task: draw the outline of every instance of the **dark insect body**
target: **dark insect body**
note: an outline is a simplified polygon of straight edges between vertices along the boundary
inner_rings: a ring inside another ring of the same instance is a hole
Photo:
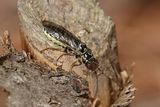
[[[98,62],[94,57],[92,53],[91,49],[89,49],[86,45],[86,44],[81,41],[75,36],[70,32],[63,27],[59,25],[52,22],[46,21],[42,21],[42,23],[44,27],[44,32],[47,36],[47,37],[61,48],[67,53],[72,53],[77,57],[75,58],[80,58],[82,62],[86,65],[87,68],[91,70],[96,70],[94,69],[98,68]]]

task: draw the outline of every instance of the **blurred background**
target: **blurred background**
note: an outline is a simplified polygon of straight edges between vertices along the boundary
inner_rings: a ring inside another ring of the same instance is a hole
[[[122,68],[126,68],[130,66],[134,61],[136,64],[133,72],[134,76],[133,80],[137,89],[136,95],[136,99],[132,102],[132,107],[160,107],[160,10],[160,0],[99,0],[101,6],[104,10],[106,15],[112,16],[113,19],[116,25],[119,53],[120,63]],[[0,0],[0,34],[2,34],[5,29],[9,30],[12,35],[12,37],[15,47],[19,50],[21,49],[20,42],[18,26],[18,18],[16,10],[16,0]],[[6,94],[1,91],[2,90],[0,87],[0,107],[6,107],[4,103],[6,100]]]

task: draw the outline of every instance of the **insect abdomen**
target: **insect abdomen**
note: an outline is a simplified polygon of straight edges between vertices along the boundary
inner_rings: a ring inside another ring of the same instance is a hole
[[[79,39],[70,32],[63,27],[52,22],[44,21],[42,23],[44,27],[45,32],[57,40],[70,47],[75,50],[79,48],[79,45],[81,42]]]

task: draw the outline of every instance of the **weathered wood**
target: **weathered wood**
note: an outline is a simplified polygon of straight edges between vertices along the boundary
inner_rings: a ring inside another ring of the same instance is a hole
[[[20,22],[21,35],[24,41],[24,48],[28,48],[29,52],[37,59],[41,62],[46,64],[55,69],[57,68],[56,63],[56,59],[63,53],[56,51],[46,51],[43,54],[39,52],[46,48],[51,46],[51,42],[47,40],[42,30],[43,28],[41,20],[45,19],[51,21],[60,25],[64,27],[75,35],[80,38],[81,41],[85,42],[90,49],[92,49],[93,53],[100,63],[99,66],[101,70],[99,73],[103,73],[99,75],[96,75],[87,69],[83,63],[81,66],[74,67],[74,71],[80,76],[88,80],[91,96],[95,98],[92,107],[94,104],[99,107],[110,107],[111,105],[114,107],[127,105],[131,102],[123,101],[124,102],[119,101],[121,91],[130,84],[131,84],[131,89],[133,88],[132,83],[127,82],[129,77],[125,78],[126,80],[124,84],[122,80],[124,75],[121,75],[121,71],[119,66],[117,44],[116,36],[115,27],[113,22],[109,16],[105,16],[103,10],[99,6],[98,2],[95,0],[18,0],[18,11]],[[69,71],[71,64],[77,59],[72,56],[65,56],[60,60],[64,62],[63,63],[62,67],[65,71]],[[115,101],[119,100],[117,104],[113,104],[113,102],[117,102]],[[132,94],[129,96],[133,96],[133,92]],[[121,104],[125,102],[125,104]]]
[[[5,60],[0,66],[0,86],[4,88],[9,94],[10,92],[7,103],[7,107],[80,107],[88,105],[89,107],[90,103],[89,99],[85,98],[85,93],[87,98],[87,93],[88,93],[87,89],[86,91],[80,88],[82,84],[80,84],[76,85],[76,81],[81,82],[83,82],[81,80],[76,77],[69,74],[65,74],[65,72],[53,73],[53,71],[49,70],[41,65],[39,65],[36,63],[30,60],[31,61],[23,60],[21,64],[16,60],[14,59],[24,58],[23,54],[21,53],[16,53],[11,55],[9,59]],[[77,97],[81,95],[81,93],[84,97]],[[73,87],[78,87],[76,88]]]
[[[28,48],[32,47],[37,50],[37,53],[41,50],[45,48],[50,46],[52,44],[48,41],[47,41],[46,37],[42,31],[43,27],[41,22],[44,18],[50,21],[54,22],[63,26],[77,36],[79,36],[82,41],[86,43],[88,47],[92,49],[95,56],[96,57],[100,57],[104,55],[106,56],[112,57],[108,55],[107,54],[108,51],[110,54],[113,49],[115,54],[116,53],[113,58],[116,59],[117,54],[115,50],[114,51],[116,44],[115,36],[114,25],[110,17],[105,17],[103,12],[99,7],[98,3],[93,0],[81,1],[83,0],[72,0],[49,0],[49,2],[46,1],[48,0],[24,0],[26,1],[20,0],[18,6],[18,10],[20,19],[21,31],[23,32],[25,39],[29,45],[30,47]],[[55,63],[55,59],[62,53],[55,54],[57,53],[52,51],[50,52],[46,52],[46,57],[52,58],[52,63]],[[66,71],[70,66],[74,59],[71,57],[67,58],[66,56],[66,60],[64,57],[65,62],[63,67]],[[81,72],[85,67],[83,65],[78,71],[78,66],[75,71]],[[55,68],[55,66],[51,65],[52,68]]]
[[[88,106],[92,105],[88,97],[89,90],[87,89],[88,85],[86,80],[70,74],[71,73],[64,72],[63,70],[59,70],[59,72],[54,72],[43,65],[39,64],[37,64],[34,60],[30,59],[27,56],[25,52],[17,52],[13,46],[12,45],[9,34],[5,31],[4,36],[0,37],[0,44],[4,47],[7,52],[0,56],[0,85],[7,94],[8,95],[7,106],[8,107],[62,107],[80,107]]]

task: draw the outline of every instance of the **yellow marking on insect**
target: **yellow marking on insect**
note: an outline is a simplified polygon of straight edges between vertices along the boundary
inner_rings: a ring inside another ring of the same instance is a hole
[[[44,32],[47,37],[47,39],[53,42],[53,44],[57,46],[57,48],[62,48],[67,47],[67,46],[53,37],[48,33],[44,30]],[[56,36],[56,33],[55,34]],[[57,34],[58,36],[58,33]],[[54,35],[54,34],[53,33],[53,35]]]

